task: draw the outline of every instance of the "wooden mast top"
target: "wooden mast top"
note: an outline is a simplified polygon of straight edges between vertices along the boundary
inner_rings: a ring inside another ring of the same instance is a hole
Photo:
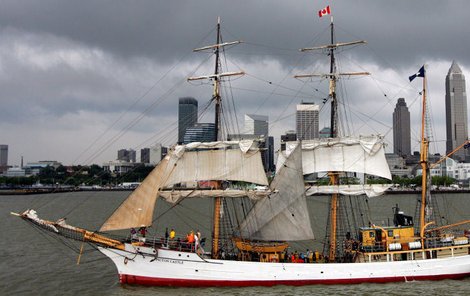
[[[220,93],[220,86],[221,78],[229,76],[243,75],[244,71],[236,72],[230,72],[220,73],[221,64],[220,59],[220,48],[230,45],[241,43],[241,41],[227,42],[223,43],[220,28],[220,17],[217,18],[217,31],[216,44],[195,49],[192,51],[214,50],[215,58],[215,63],[214,74],[210,75],[193,77],[186,78],[190,81],[205,79],[210,79],[214,81],[213,86],[213,90],[212,101],[215,101],[215,135],[213,141],[217,141],[222,140],[220,131],[221,127],[221,119],[222,101]],[[218,258],[219,254],[220,226],[220,213],[222,209],[222,197],[215,197],[214,200],[213,219],[212,232],[212,258]]]

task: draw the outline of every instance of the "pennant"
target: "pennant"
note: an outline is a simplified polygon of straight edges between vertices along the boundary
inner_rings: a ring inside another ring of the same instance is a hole
[[[328,6],[318,12],[319,16],[319,17],[323,17],[322,16],[331,14],[330,7],[331,6]]]
[[[410,82],[414,80],[417,77],[423,77],[424,79],[425,75],[425,70],[424,65],[423,65],[418,72],[410,76],[409,75],[409,80]]]

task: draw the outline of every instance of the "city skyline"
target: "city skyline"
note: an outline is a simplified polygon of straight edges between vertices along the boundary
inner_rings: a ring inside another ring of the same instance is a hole
[[[177,98],[188,96],[197,97],[202,107],[211,100],[212,90],[210,83],[186,83],[186,76],[212,73],[213,61],[202,62],[210,56],[190,53],[194,47],[214,42],[213,30],[217,16],[221,17],[224,40],[245,40],[244,44],[226,50],[231,71],[243,70],[248,74],[229,83],[234,88],[223,93],[223,104],[236,107],[236,119],[242,127],[244,114],[269,114],[270,133],[278,143],[280,135],[295,128],[295,105],[304,100],[313,101],[320,106],[319,127],[329,126],[329,106],[322,103],[328,92],[328,85],[316,80],[306,82],[291,77],[297,74],[328,70],[328,58],[319,54],[309,55],[299,53],[298,48],[328,43],[329,17],[319,18],[317,12],[326,4],[301,1],[286,3],[280,1],[255,3],[248,12],[245,5],[229,1],[186,3],[154,3],[126,4],[111,8],[100,2],[82,4],[68,3],[58,6],[52,1],[31,2],[21,1],[3,1],[0,20],[0,82],[2,91],[0,95],[0,142],[9,145],[9,165],[20,165],[22,155],[26,161],[54,159],[67,165],[101,163],[114,158],[118,149],[128,147],[137,151],[158,142],[168,147],[177,142]],[[470,57],[466,51],[469,41],[463,37],[470,22],[466,14],[470,6],[467,1],[358,1],[354,3],[340,0],[330,4],[337,30],[336,39],[340,43],[364,38],[368,44],[337,53],[340,71],[369,71],[372,76],[340,81],[338,95],[347,109],[341,114],[356,124],[350,128],[353,134],[385,134],[387,152],[393,151],[392,114],[397,98],[406,97],[411,117],[411,151],[419,151],[420,82],[409,83],[407,78],[426,63],[428,90],[434,134],[430,148],[432,153],[445,153],[445,76],[454,59],[466,76],[470,67]],[[213,122],[209,115],[204,115],[199,122]],[[86,22],[65,22],[64,19],[86,19]],[[357,20],[357,14],[366,14],[367,18]],[[457,37],[461,46],[451,46]]]

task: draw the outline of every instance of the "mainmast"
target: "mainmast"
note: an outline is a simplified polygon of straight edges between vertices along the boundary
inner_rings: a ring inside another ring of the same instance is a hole
[[[341,76],[366,75],[371,75],[367,72],[361,72],[339,73],[337,72],[335,60],[335,50],[340,47],[367,43],[363,40],[343,43],[335,43],[334,28],[333,16],[330,17],[330,44],[317,47],[307,48],[300,49],[302,52],[306,51],[323,49],[328,51],[328,55],[330,56],[330,72],[326,74],[308,74],[296,75],[295,78],[320,77],[326,77],[329,81],[329,98],[331,103],[330,132],[330,137],[335,138],[339,136],[338,127],[337,97],[336,94],[336,81]],[[337,239],[339,195],[335,193],[331,196],[330,217],[330,230],[329,234],[330,238],[329,249],[329,261],[332,262],[336,260]],[[330,185],[339,185],[339,172],[329,172],[328,174],[330,178]]]
[[[213,100],[215,100],[215,132],[214,141],[218,141],[219,139],[220,118],[220,114],[221,100],[219,89],[220,89],[220,85],[219,78],[216,76],[219,74],[220,60],[219,55],[220,57],[220,47],[215,47],[215,63],[214,76],[215,74],[214,81],[214,87]],[[217,27],[217,31],[216,44],[220,44],[221,35],[220,30],[220,17],[218,17]]]
[[[188,81],[205,79],[209,79],[213,80],[213,94],[211,100],[215,102],[215,135],[213,141],[217,141],[222,140],[221,133],[221,118],[222,102],[220,92],[220,83],[222,77],[230,76],[243,75],[244,71],[236,72],[230,72],[220,73],[221,64],[220,59],[220,48],[229,45],[241,43],[241,41],[237,41],[222,43],[222,38],[220,28],[220,17],[217,18],[217,31],[216,44],[199,48],[193,50],[194,52],[206,50],[210,49],[214,50],[215,58],[215,65],[214,74],[206,76],[190,77],[189,76]],[[213,225],[212,230],[212,258],[218,258],[219,254],[220,228],[220,219],[222,207],[222,197],[215,197],[214,200]]]
[[[336,76],[331,74],[329,82],[329,95],[331,102],[331,106],[330,129],[330,138],[335,138],[337,135],[337,113],[336,90]],[[330,60],[330,73],[336,73],[336,69],[334,53],[334,49],[332,46],[329,50]],[[333,17],[331,17],[330,28],[330,35],[331,39],[330,44],[334,44],[334,26]]]

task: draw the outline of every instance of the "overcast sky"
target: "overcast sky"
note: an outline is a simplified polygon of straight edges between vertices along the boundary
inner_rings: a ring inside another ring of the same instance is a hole
[[[292,75],[327,70],[328,57],[319,52],[301,53],[298,48],[320,45],[328,42],[329,17],[318,18],[318,10],[329,5],[334,16],[337,42],[365,39],[368,44],[337,52],[338,70],[343,71],[369,71],[372,76],[343,80],[337,92],[342,102],[342,125],[345,133],[363,134],[380,133],[386,136],[388,153],[393,149],[392,114],[398,98],[404,97],[410,109],[412,121],[412,149],[418,151],[421,79],[409,83],[408,77],[426,63],[433,139],[431,153],[445,153],[445,76],[454,59],[467,77],[470,66],[470,1],[409,0],[381,1],[280,1],[268,0],[234,1],[227,0],[211,1],[47,1],[1,0],[0,5],[0,144],[9,144],[9,165],[18,165],[22,155],[25,161],[56,160],[66,164],[97,164],[116,159],[118,148],[140,149],[161,141],[164,145],[174,144],[177,137],[177,106],[179,96],[194,96],[199,102],[201,111],[213,93],[208,82],[187,83],[186,78],[191,75],[205,75],[213,71],[213,61],[208,53],[192,53],[193,48],[214,43],[217,15],[222,19],[223,41],[244,40],[243,44],[227,48],[223,59],[228,71],[246,71],[246,76],[230,80],[230,87],[223,90],[227,115],[237,116],[239,132],[243,132],[243,117],[246,112],[269,116],[271,134],[278,144],[280,134],[295,127],[295,105],[304,100],[322,104],[320,128],[329,125],[329,107],[322,102],[327,92],[326,81],[294,79]],[[210,115],[200,121],[211,121]],[[238,131],[235,123],[231,131]]]

